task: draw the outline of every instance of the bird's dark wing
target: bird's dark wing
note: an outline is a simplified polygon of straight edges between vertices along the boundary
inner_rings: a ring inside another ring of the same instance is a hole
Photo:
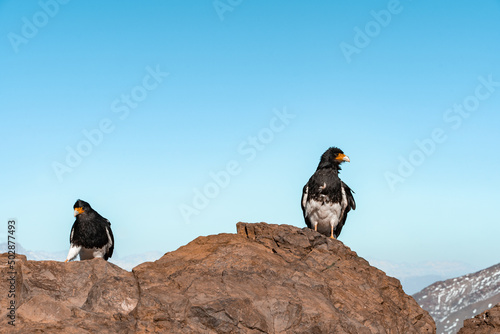
[[[70,244],[72,244],[74,239],[74,234],[76,222],[75,222],[72,227],[70,234]]]
[[[310,220],[308,216],[306,216],[306,206],[308,199],[309,186],[309,182],[303,187],[301,203],[301,207],[303,212],[303,214],[307,227],[311,228],[312,225]]]
[[[352,193],[354,193],[342,180],[342,185],[346,194],[349,211],[350,209],[355,210],[356,208],[356,204],[353,196]]]
[[[111,239],[111,241],[110,239],[111,244],[109,248],[107,253],[104,255],[104,259],[106,260],[112,256],[114,248],[114,237],[111,228],[109,220],[106,219],[107,223],[106,230],[109,235]]]
[[[341,182],[342,187],[344,190],[346,196],[347,204],[347,205],[342,214],[341,220],[337,226],[334,231],[335,239],[336,237],[337,239],[340,234],[342,229],[345,224],[348,212],[352,209],[353,210],[355,210],[356,206],[353,195],[352,196],[353,191],[342,181]]]

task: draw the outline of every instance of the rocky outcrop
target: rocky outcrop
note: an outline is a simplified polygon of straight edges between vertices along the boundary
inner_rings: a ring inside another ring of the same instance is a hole
[[[458,334],[496,334],[500,333],[500,304],[498,304],[490,309],[478,315],[471,319],[464,320],[464,325]]]
[[[17,319],[15,328],[0,325],[0,330],[8,329],[7,333],[146,333],[151,332],[174,333],[407,333],[435,333],[435,325],[429,314],[418,306],[414,299],[404,293],[398,280],[387,276],[381,271],[371,266],[338,240],[333,240],[311,230],[285,225],[251,224],[237,223],[238,234],[223,234],[201,237],[153,262],[146,262],[128,272],[101,259],[66,263],[49,261],[27,261],[19,257],[16,266],[17,277],[16,286]],[[2,305],[7,305],[6,294],[1,294],[0,299]],[[2,318],[6,320],[5,307],[2,306]]]
[[[18,307],[15,316],[15,326],[9,325],[7,315],[3,306],[12,300],[4,292],[0,297],[2,309],[0,333],[128,333],[135,324],[135,319],[131,312],[136,308],[139,298],[139,289],[134,275],[112,264],[101,259],[96,259],[88,261],[78,261],[67,263],[51,261],[26,261],[25,257],[19,257],[15,268],[16,296],[15,300]],[[0,257],[1,263],[0,269],[2,276],[6,278],[5,257]]]

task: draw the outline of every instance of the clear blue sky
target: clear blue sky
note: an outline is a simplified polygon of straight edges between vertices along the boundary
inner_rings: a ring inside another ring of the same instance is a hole
[[[234,232],[237,221],[304,225],[300,205],[301,189],[315,170],[322,153],[330,146],[339,146],[352,160],[342,168],[341,178],[354,190],[358,209],[350,213],[340,239],[361,256],[396,262],[462,261],[480,268],[499,263],[500,144],[500,1],[463,2],[449,1],[293,1],[274,3],[267,1],[133,1],[119,2],[85,1],[0,1],[0,146],[2,169],[0,176],[0,236],[4,238],[9,217],[18,219],[18,240],[26,249],[56,251],[69,248],[69,232],[74,220],[72,206],[78,198],[88,201],[96,210],[111,221],[115,236],[117,257],[150,251],[169,252],[201,235]],[[213,180],[214,173],[219,175],[218,185]]]

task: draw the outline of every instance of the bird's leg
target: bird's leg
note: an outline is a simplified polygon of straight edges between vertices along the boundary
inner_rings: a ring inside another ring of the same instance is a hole
[[[334,232],[334,227],[335,226],[331,225],[331,234],[330,238],[335,239],[337,239],[334,237],[333,230]]]
[[[314,229],[317,233],[317,224],[318,226],[317,221],[314,225]]]

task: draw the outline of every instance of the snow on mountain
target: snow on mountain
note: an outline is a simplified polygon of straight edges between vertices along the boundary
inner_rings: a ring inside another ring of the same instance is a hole
[[[470,274],[434,283],[413,296],[422,308],[428,311],[435,321],[437,328],[437,334],[456,334],[463,324],[463,320],[470,318],[490,308],[494,305],[500,302],[500,263],[486,269]]]

